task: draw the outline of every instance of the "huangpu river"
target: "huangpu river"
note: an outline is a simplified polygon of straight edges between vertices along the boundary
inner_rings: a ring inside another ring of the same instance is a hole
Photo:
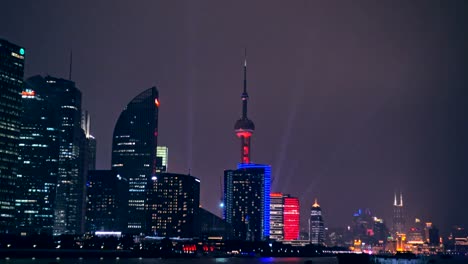
[[[152,258],[4,258],[0,259],[0,264],[175,264],[179,263],[202,264],[261,264],[265,263],[280,264],[285,264],[289,263],[294,264],[342,264],[337,257],[321,257],[299,258],[294,257],[274,258],[238,258],[234,257],[230,258],[215,258],[204,257],[200,258],[174,258],[170,259]],[[444,264],[464,264],[468,263],[468,257],[457,256],[448,259],[437,257],[423,257],[419,259],[406,260],[404,259],[380,258],[374,259],[374,264],[425,264],[429,263]],[[343,264],[359,264],[352,261]]]
[[[334,257],[312,258],[236,258],[184,258],[180,259],[142,258],[143,259],[135,258],[123,258],[119,259],[113,258],[64,258],[58,259],[54,258],[48,259],[35,259],[31,258],[17,259],[9,258],[11,259],[1,259],[0,263],[11,264],[175,264],[179,263],[202,264],[260,264],[266,263],[281,264],[285,264],[289,263],[296,264],[302,264],[308,261],[312,261],[313,264],[338,264],[338,260]]]

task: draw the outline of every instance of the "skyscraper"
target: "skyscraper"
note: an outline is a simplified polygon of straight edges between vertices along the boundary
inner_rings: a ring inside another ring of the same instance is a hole
[[[324,241],[324,231],[325,231],[323,218],[321,209],[316,199],[314,204],[312,206],[311,211],[311,215],[309,221],[309,239],[311,244],[318,245],[323,245]]]
[[[24,183],[20,188],[20,193],[16,200],[24,221],[22,227],[27,228],[30,224],[35,225],[31,218],[44,218],[49,217],[51,203],[54,211],[54,224],[53,231],[54,235],[65,234],[79,234],[84,231],[85,185],[87,170],[87,150],[85,134],[81,126],[81,94],[73,81],[47,76],[33,76],[26,81],[26,88],[23,92],[23,100],[25,104],[25,110],[32,116],[23,118],[26,124],[22,127],[21,150],[20,162],[24,165],[20,166],[22,179]],[[34,207],[44,205],[44,216]],[[32,212],[33,216],[26,216]]]
[[[255,128],[254,123],[247,116],[247,111],[248,101],[249,97],[247,91],[247,61],[245,57],[244,64],[244,86],[242,96],[241,95],[242,101],[242,115],[240,119],[235,123],[235,131],[236,135],[240,138],[241,142],[241,163],[250,163],[251,145],[251,137]]]
[[[128,193],[122,195],[128,195],[128,210],[127,214],[129,218],[126,226],[122,227],[122,231],[137,234],[150,232],[150,226],[147,222],[148,217],[146,208],[147,192],[147,183],[157,171],[157,158],[156,154],[158,130],[158,110],[159,106],[158,91],[155,86],[144,91],[134,98],[130,102],[121,113],[116,123],[113,134],[112,157],[112,169],[116,170],[118,175],[128,181],[129,186]]]
[[[52,234],[54,223],[54,211],[59,160],[59,135],[57,111],[56,107],[48,101],[41,85],[37,91],[26,81],[25,88],[22,93],[23,111],[21,122],[21,128],[19,148],[19,157],[18,178],[22,181],[17,187],[16,209],[17,211],[17,227],[19,232],[25,235],[33,233],[47,233]]]
[[[149,222],[151,230],[151,235],[167,237],[180,237],[191,238],[199,234],[198,228],[196,222],[199,207],[200,191],[200,180],[190,175],[167,173],[159,173],[149,179],[148,188],[148,203],[150,219]]]
[[[395,193],[393,209],[393,231],[392,229],[393,234],[401,233],[399,234],[405,233],[405,219],[403,203],[403,197],[401,192],[400,195],[400,200],[398,203],[397,198],[397,194]]]
[[[267,165],[248,163],[240,163],[237,170],[226,170],[224,174],[224,216],[227,222],[232,225],[234,235],[237,239],[257,241],[267,239],[270,234],[270,193],[271,167]]]
[[[21,47],[0,38],[0,157],[0,233],[9,233],[15,230],[15,198],[18,158],[18,147],[20,131],[21,103],[21,95],[23,83],[25,49]]]

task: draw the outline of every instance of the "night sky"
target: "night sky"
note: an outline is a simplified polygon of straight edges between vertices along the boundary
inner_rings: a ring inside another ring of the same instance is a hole
[[[110,169],[112,134],[116,120],[126,104],[142,91],[156,84],[160,93],[159,145],[169,146],[169,168],[170,172],[191,173],[201,179],[201,204],[219,215],[220,181],[224,169],[234,169],[240,158],[240,144],[234,134],[233,127],[241,112],[242,71],[244,48],[248,49],[248,68],[249,116],[257,126],[252,141],[252,162],[272,164],[274,180],[272,189],[300,197],[303,227],[314,198],[318,198],[328,227],[349,225],[354,211],[366,207],[385,219],[390,228],[394,190],[402,190],[409,218],[419,217],[424,221],[432,221],[446,232],[452,224],[468,225],[468,108],[468,39],[468,1],[125,1],[3,1],[0,6],[0,36],[26,48],[26,78],[39,73],[68,78],[69,54],[73,49],[73,79],[83,94],[83,108],[91,112],[92,133],[98,140],[98,169]]]

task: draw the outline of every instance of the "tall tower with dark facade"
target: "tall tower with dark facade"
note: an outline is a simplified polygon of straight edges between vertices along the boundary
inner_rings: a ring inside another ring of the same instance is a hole
[[[67,234],[79,234],[84,233],[85,186],[87,171],[87,147],[85,134],[81,126],[81,93],[73,81],[47,76],[34,76],[27,79],[23,93],[24,113],[20,142],[20,172],[22,180],[22,185],[18,187],[17,201],[19,224],[20,229],[37,232],[42,225],[48,229],[51,215],[53,214],[53,231],[54,235]]]
[[[0,233],[9,233],[15,230],[15,196],[17,175],[18,155],[18,147],[20,132],[21,102],[21,95],[23,84],[25,49],[19,46],[2,39],[0,39],[0,158]]]
[[[130,101],[120,115],[115,126],[113,135],[112,156],[112,169],[116,170],[118,175],[128,181],[128,192],[121,194],[127,196],[127,211],[128,221],[126,225],[121,228],[122,231],[134,234],[141,234],[150,232],[150,226],[147,222],[147,182],[156,174],[158,166],[156,151],[157,147],[158,125],[159,93],[155,86],[144,91]],[[125,206],[121,204],[121,209]]]
[[[22,184],[17,186],[16,210],[17,210],[17,227],[19,232],[24,234],[39,233],[47,233],[51,234],[54,226],[54,210],[58,170],[59,142],[58,138],[59,132],[56,115],[57,109],[47,99],[40,84],[37,90],[35,86],[26,81],[25,88],[22,93],[23,111],[21,122],[21,130],[19,148],[19,161],[18,176],[21,180]]]
[[[405,233],[406,232],[405,227],[405,219],[403,203],[403,197],[401,192],[400,194],[399,201],[397,201],[397,194],[395,193],[393,208],[393,234],[401,233]]]
[[[247,61],[245,57],[244,64],[244,77],[243,92],[241,97],[242,99],[242,117],[236,122],[234,127],[236,135],[241,141],[241,163],[250,163],[251,145],[251,137],[255,128],[253,121],[248,118],[247,115],[248,100],[249,98],[247,91]]]
[[[321,208],[316,199],[311,209],[311,215],[309,221],[309,240],[311,244],[318,245],[323,245],[325,236],[324,231],[325,233],[324,223]]]

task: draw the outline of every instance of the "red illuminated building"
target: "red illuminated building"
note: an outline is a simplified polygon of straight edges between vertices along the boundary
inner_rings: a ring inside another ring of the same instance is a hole
[[[299,230],[300,218],[299,209],[300,211],[299,199],[295,197],[284,197],[283,220],[284,236],[284,240],[295,240],[299,238]]]
[[[270,239],[275,240],[281,241],[290,240],[295,240],[299,239],[300,213],[300,206],[298,198],[292,197],[288,194],[278,193],[270,193]]]
[[[235,124],[235,132],[237,136],[241,139],[241,163],[250,163],[251,144],[250,143],[252,134],[255,129],[255,125],[247,116],[247,106],[249,97],[247,91],[247,62],[245,58],[244,65],[244,87],[243,92],[241,97],[242,99],[242,117]]]

